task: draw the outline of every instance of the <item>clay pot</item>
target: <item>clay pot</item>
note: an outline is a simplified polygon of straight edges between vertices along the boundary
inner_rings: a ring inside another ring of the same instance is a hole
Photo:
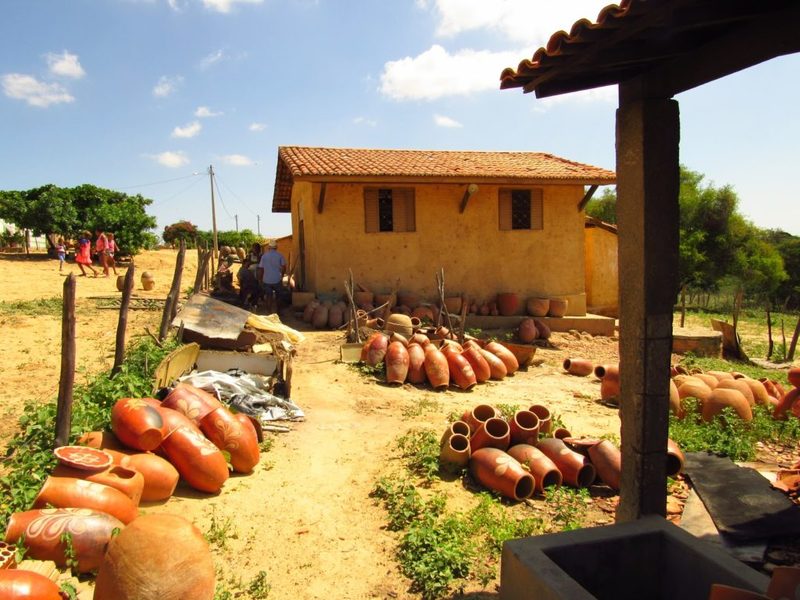
[[[475,373],[469,361],[454,347],[451,351],[444,352],[448,365],[451,381],[460,388],[465,391],[470,389],[476,385],[477,381]]]
[[[179,383],[165,398],[161,404],[161,406],[175,410],[184,415],[198,427],[204,418],[213,411],[223,407],[223,405],[214,395],[201,389],[186,383]]]
[[[589,457],[599,476],[602,481],[615,491],[619,491],[620,487],[621,471],[621,454],[618,448],[608,440],[603,440],[588,449]]]
[[[705,373],[697,373],[692,375],[692,377],[696,378],[702,381],[712,390],[716,388],[719,382],[717,378],[712,376]]]
[[[371,336],[367,353],[366,363],[371,366],[376,366],[384,361],[388,346],[388,336],[381,334]]]
[[[493,316],[499,316],[499,309],[497,306],[496,302],[493,302],[489,304],[490,310],[490,315]]]
[[[491,369],[488,363],[482,354],[480,348],[475,345],[471,345],[464,348],[462,355],[469,363],[474,373],[477,382],[482,383],[488,380],[491,376]]]
[[[557,318],[564,317],[567,311],[568,307],[568,300],[565,298],[551,298],[549,303],[548,316]]]
[[[397,301],[396,295],[392,294],[378,293],[374,293],[374,303],[376,306],[380,306],[386,303],[389,303],[389,309],[393,308]]]
[[[441,445],[439,460],[440,465],[445,471],[452,472],[458,472],[467,467],[470,458],[471,452],[469,439],[463,434],[457,433],[450,436],[446,442]]]
[[[552,437],[563,440],[567,438],[572,438],[572,433],[568,429],[561,427],[555,429],[552,433]]]
[[[537,447],[555,463],[558,469],[562,474],[564,482],[574,487],[586,487],[592,483],[596,476],[596,470],[586,457],[569,449],[562,440],[554,438],[545,438],[539,440]]]
[[[159,446],[163,439],[163,422],[158,412],[142,399],[130,398],[122,398],[115,403],[111,413],[111,426],[117,438],[128,447],[145,451],[153,450]]]
[[[66,533],[70,534],[72,548],[77,564],[77,571],[83,573],[95,570],[100,566],[108,544],[114,534],[114,530],[120,530],[126,526],[118,519],[103,512],[77,508],[56,508],[25,511],[13,514],[10,518],[5,535],[6,542],[17,544],[24,535],[24,544],[27,549],[26,557],[38,560],[54,561],[59,567],[68,567],[65,552],[67,546],[62,537]]]
[[[329,311],[329,307],[324,304],[319,304],[314,310],[312,314],[311,323],[314,328],[320,329],[326,327],[328,322]]]
[[[705,373],[716,378],[720,382],[727,379],[734,379],[733,375],[728,372],[719,371],[715,370],[709,370]]]
[[[471,434],[470,426],[461,419],[450,424],[444,432],[440,441],[440,446],[445,445],[450,438],[455,434],[459,434],[469,438]]]
[[[385,358],[386,380],[388,384],[398,384],[402,385],[405,381],[408,375],[410,359],[409,354],[405,346],[400,341],[393,341],[389,344]]]
[[[500,315],[505,316],[511,316],[516,314],[519,308],[520,303],[518,294],[511,292],[504,292],[499,294],[498,292],[496,300]]]
[[[42,487],[35,499],[32,508],[45,508],[49,506],[57,508],[85,508],[110,514],[126,524],[130,522],[138,516],[136,504],[127,496],[117,489],[101,484],[74,478],[49,476]]]
[[[443,326],[441,326],[436,328],[433,334],[433,338],[439,340],[452,339],[453,336],[448,328]]]
[[[399,305],[404,305],[411,309],[415,308],[419,304],[420,300],[418,294],[411,292],[398,292],[397,298]]]
[[[528,410],[537,416],[539,420],[539,434],[546,434],[550,432],[552,428],[552,419],[551,414],[548,408],[542,405],[533,405],[528,408]]]
[[[669,404],[670,410],[677,418],[682,419],[684,416],[684,411],[681,403],[681,399],[679,394],[678,389],[673,380],[669,380],[670,391],[669,389]]]
[[[479,428],[474,432],[470,438],[470,450],[473,453],[481,448],[490,447],[506,450],[509,446],[510,442],[510,428],[507,422],[500,418],[496,417],[492,417],[481,424]]]
[[[363,308],[364,306],[373,304],[374,298],[374,294],[370,291],[355,291],[353,295],[355,303],[360,307]]]
[[[125,277],[125,275],[118,275],[116,281],[116,286],[117,290],[121,292],[124,291]]]
[[[481,316],[488,316],[490,313],[490,308],[488,303],[484,303],[479,306],[479,307],[478,311]]]
[[[538,332],[534,319],[526,318],[519,323],[517,335],[523,343],[528,344],[538,338]]]
[[[424,369],[428,380],[433,389],[438,390],[446,389],[449,385],[450,377],[448,361],[444,354],[430,343],[424,349],[425,354],[424,365]]]
[[[452,296],[450,297],[445,297],[444,301],[444,305],[449,313],[454,314],[459,314],[461,310],[462,306],[462,296]]]
[[[464,412],[461,418],[461,420],[469,426],[471,434],[473,434],[480,428],[482,424],[490,419],[498,416],[496,409],[490,405],[486,404],[479,404],[472,409]]]
[[[536,486],[533,476],[524,470],[518,461],[506,453],[496,448],[482,448],[472,453],[469,464],[471,473],[475,479],[485,487],[514,500],[520,501],[531,496]]]
[[[594,365],[589,360],[580,358],[568,358],[563,361],[563,369],[572,375],[584,377],[592,373],[594,369]]]
[[[726,379],[720,382],[716,389],[734,389],[740,391],[745,398],[747,399],[748,403],[751,407],[755,405],[755,399],[752,391],[749,385],[748,386],[744,379],[737,379]]]
[[[387,319],[385,324],[385,328],[387,331],[399,333],[407,338],[413,334],[413,328],[411,318],[409,315],[395,313],[390,315]]]
[[[742,381],[749,386],[754,398],[755,404],[760,405],[764,405],[766,406],[770,404],[769,398],[769,394],[763,383],[758,380],[750,378],[743,378]]]
[[[336,329],[342,325],[344,321],[343,312],[342,307],[338,305],[334,305],[329,309],[328,314],[328,327],[332,329]]]
[[[786,418],[787,414],[791,409],[794,413],[794,407],[797,403],[797,400],[800,399],[800,388],[793,388],[783,396],[773,410],[773,417],[782,420]]]
[[[307,323],[311,323],[313,316],[315,310],[320,304],[319,300],[313,299],[305,306],[303,313],[303,321]]]
[[[155,283],[153,275],[149,271],[144,271],[141,276],[141,281],[143,289],[147,291],[152,290],[154,287]]]
[[[760,378],[759,380],[764,386],[769,396],[779,400],[786,394],[784,392],[783,394],[778,390],[778,386],[775,386],[776,382],[770,380],[766,378]]]
[[[711,395],[712,389],[703,380],[696,377],[686,377],[677,387],[680,400],[691,396],[692,397],[704,401]]]
[[[684,455],[678,444],[671,439],[668,438],[667,443],[667,450],[666,473],[668,477],[673,477],[682,472],[685,461]]]
[[[605,400],[609,400],[618,396],[620,392],[619,369],[618,365],[597,365],[594,370],[595,376],[601,380],[601,397]]]
[[[412,384],[425,384],[426,378],[424,365],[425,361],[425,353],[423,347],[415,343],[411,343],[408,347],[408,368],[407,381]]]
[[[768,596],[749,590],[727,585],[715,583],[711,585],[708,600],[769,600]]]
[[[412,310],[411,316],[420,319],[420,321],[426,320],[432,323],[435,321],[434,313],[432,309],[429,305],[420,305]]]
[[[125,448],[115,435],[110,431],[93,431],[82,434],[77,440],[75,444],[98,449],[109,449],[120,450]]]
[[[496,342],[491,342],[486,344],[484,349],[496,355],[504,364],[507,370],[507,374],[511,375],[519,369],[519,364],[515,356],[504,346]]]
[[[423,347],[430,343],[430,340],[426,334],[417,332],[412,335],[409,339],[409,344],[415,343]]]
[[[0,598],[7,600],[63,600],[59,586],[48,578],[36,572],[19,569],[1,569],[0,574]]]
[[[774,600],[786,598],[790,600],[800,598],[800,567],[794,566],[778,566],[773,569],[766,596]]]
[[[98,471],[89,471],[58,464],[51,474],[57,477],[67,477],[95,482],[112,487],[122,492],[138,505],[142,496],[144,485],[144,478],[138,471],[118,465],[114,465]]]
[[[789,382],[792,386],[796,388],[800,388],[800,367],[792,367],[788,370],[787,377]]]
[[[480,353],[486,361],[489,366],[491,379],[500,380],[507,376],[507,369],[504,362],[494,354],[486,350],[481,348]]]
[[[517,444],[508,449],[508,454],[520,463],[528,468],[535,481],[535,490],[542,494],[547,487],[555,486],[556,489],[560,487],[562,483],[562,475],[552,460],[551,460],[537,448],[532,445],[526,444]]]
[[[263,430],[260,421],[256,418],[243,413],[234,413],[234,417],[253,435],[259,445],[263,440]]]
[[[541,339],[548,340],[551,336],[551,330],[549,326],[545,322],[540,319],[534,319],[537,329],[539,338]]]
[[[516,411],[509,423],[510,431],[510,445],[524,444],[535,445],[538,440],[540,424],[538,416],[530,411],[524,410]]]
[[[409,341],[405,337],[398,333],[395,332],[390,335],[389,339],[389,343],[398,342],[402,344],[403,346],[407,348]]]
[[[105,450],[111,454],[115,464],[137,471],[143,476],[144,482],[141,498],[141,502],[154,502],[166,500],[173,494],[179,479],[179,473],[171,463],[162,457],[149,453],[126,454],[112,450]]]
[[[705,421],[709,422],[725,408],[730,407],[734,410],[741,419],[748,422],[752,420],[752,412],[751,405],[743,394],[738,390],[719,387],[711,392],[711,394],[702,404],[702,417]]]
[[[212,600],[215,588],[215,570],[210,548],[199,529],[182,517],[166,514],[152,514],[140,517],[111,541],[106,557],[100,567],[95,584],[94,600],[142,600],[146,598]]]
[[[528,315],[535,317],[542,317],[546,316],[549,310],[550,302],[550,298],[528,298],[526,302],[526,311]]]
[[[229,454],[231,465],[236,472],[243,473],[250,473],[259,462],[260,454],[256,433],[252,426],[245,426],[225,407],[221,407],[208,415],[201,421],[200,429],[207,438],[220,450]]]

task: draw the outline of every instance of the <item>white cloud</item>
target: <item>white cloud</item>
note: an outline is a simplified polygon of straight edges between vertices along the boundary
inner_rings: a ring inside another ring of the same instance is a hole
[[[243,155],[237,154],[231,154],[229,155],[225,155],[220,157],[221,162],[228,165],[235,166],[253,166],[257,163],[248,157]]]
[[[179,1],[180,0],[167,0],[167,3],[172,10],[178,12],[183,9],[182,8],[182,7]]]
[[[209,107],[204,106],[200,106],[194,111],[194,116],[200,118],[208,118],[220,116],[224,114],[223,112],[219,111],[216,112],[211,110]]]
[[[266,129],[266,124],[259,122],[254,122],[249,125],[248,129],[253,132],[258,132],[262,131]]]
[[[4,94],[8,97],[25,101],[31,106],[46,107],[52,104],[69,103],[75,100],[68,90],[58,83],[48,83],[42,82],[29,75],[14,73],[2,75],[2,83]]]
[[[189,158],[181,151],[176,152],[166,151],[161,153],[147,156],[162,165],[171,168],[178,168],[184,166],[190,162]]]
[[[585,104],[595,102],[603,102],[612,104],[616,104],[618,100],[618,89],[616,85],[612,85],[603,87],[590,89],[570,93],[538,99],[533,104],[533,108],[534,112],[545,112],[550,108],[556,105],[570,103],[574,103]]]
[[[171,137],[176,138],[190,138],[194,137],[200,133],[202,126],[199,121],[194,121],[182,127],[178,126],[175,127],[172,132]]]
[[[449,117],[441,115],[436,114],[434,117],[434,121],[436,125],[440,127],[451,128],[460,128],[464,126],[461,123]]]
[[[61,54],[53,53],[49,53],[45,55],[50,71],[53,75],[78,79],[82,78],[86,74],[80,63],[77,55],[72,54],[65,50]]]
[[[199,63],[199,67],[202,69],[206,69],[226,59],[227,55],[223,49],[219,49],[204,57]]]
[[[203,3],[206,8],[220,13],[230,13],[234,5],[239,4],[261,4],[264,0],[203,0]]]
[[[360,116],[353,119],[353,123],[357,125],[363,125],[371,127],[374,127],[378,124],[375,120]]]
[[[444,96],[465,95],[482,91],[499,89],[499,76],[503,68],[512,65],[516,65],[524,54],[519,51],[493,52],[484,50],[480,51],[467,49],[451,54],[440,45],[433,45],[430,49],[415,57],[406,57],[402,59],[385,63],[381,79],[380,90],[384,95],[397,100],[433,100]]]
[[[158,82],[154,87],[152,91],[153,95],[157,97],[165,97],[170,95],[175,92],[177,88],[183,81],[183,77],[179,76],[171,77],[165,76],[161,76]]]

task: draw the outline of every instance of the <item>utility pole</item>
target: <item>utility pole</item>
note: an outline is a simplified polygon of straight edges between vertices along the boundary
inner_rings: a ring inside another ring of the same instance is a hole
[[[213,165],[210,165],[208,171],[210,178],[211,197],[212,219],[213,243],[213,255],[216,260],[219,256],[218,247],[218,240],[216,220],[214,188],[214,178]]]
[[[260,215],[257,215],[257,233],[260,237]]]
[[[236,214],[234,215],[235,219],[235,227],[237,234],[239,230],[238,221],[238,214]]]

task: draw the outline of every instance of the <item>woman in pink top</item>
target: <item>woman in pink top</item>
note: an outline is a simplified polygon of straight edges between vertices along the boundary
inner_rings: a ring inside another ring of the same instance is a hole
[[[95,243],[95,251],[98,256],[98,260],[103,268],[104,276],[109,277],[109,270],[106,252],[107,246],[108,244],[106,235],[100,228],[96,228],[96,233],[97,237]]]
[[[105,256],[106,260],[106,271],[110,268],[113,269],[114,274],[117,275],[115,264],[115,252],[118,250],[115,240],[114,234],[110,232],[106,234],[107,241],[106,242]]]
[[[86,272],[84,266],[88,266],[96,278],[98,272],[92,267],[91,252],[91,233],[88,231],[83,231],[80,238],[78,240],[78,248],[76,254],[75,260],[81,271],[81,276],[86,276]]]

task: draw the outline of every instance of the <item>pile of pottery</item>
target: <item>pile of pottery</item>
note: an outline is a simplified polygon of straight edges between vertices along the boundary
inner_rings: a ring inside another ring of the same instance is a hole
[[[332,301],[321,301],[317,299],[312,299],[304,308],[302,317],[303,321],[310,324],[317,329],[336,329],[340,327],[347,321],[348,307],[344,301],[330,302]]]
[[[440,465],[445,471],[458,472],[468,466],[471,474],[481,485],[508,498],[519,501],[529,497],[535,492],[543,493],[545,488],[552,486],[558,487],[563,483],[577,488],[589,486],[598,480],[615,490],[619,490],[621,474],[621,453],[609,440],[576,438],[563,428],[552,431],[551,413],[547,407],[533,404],[529,409],[517,411],[511,420],[505,420],[495,408],[489,405],[479,405],[464,413],[461,419],[449,425],[442,436],[440,450]],[[675,443],[669,440],[667,451],[667,475],[674,476],[683,468],[683,454]]]
[[[593,374],[600,380],[601,384],[600,390],[602,399],[607,402],[616,401],[620,392],[619,368],[617,364],[594,365],[591,361],[583,358],[572,357],[564,360],[562,364],[564,370],[571,375],[575,376],[584,377]],[[675,411],[679,405],[677,394],[677,389],[671,383],[670,400],[670,409]]]
[[[517,337],[523,344],[530,344],[538,339],[547,340],[551,337],[551,331],[548,325],[543,321],[539,319],[529,318],[523,318],[517,328]]]

